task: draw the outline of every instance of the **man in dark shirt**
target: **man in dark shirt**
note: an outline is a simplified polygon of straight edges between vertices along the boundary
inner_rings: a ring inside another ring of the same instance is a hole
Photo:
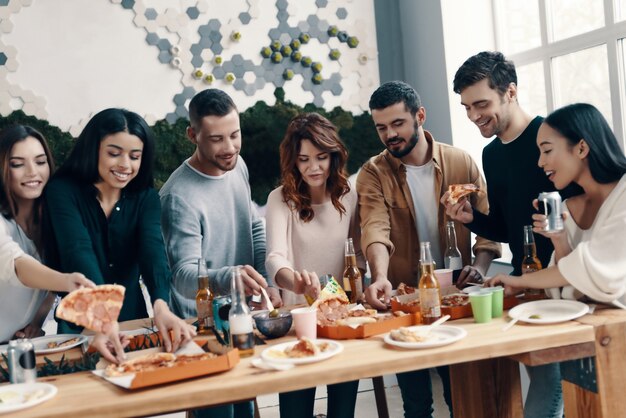
[[[532,117],[519,106],[517,95],[517,78],[514,65],[498,52],[482,52],[466,60],[457,72],[454,81],[454,92],[461,94],[461,103],[465,108],[469,119],[478,126],[482,137],[489,138],[496,136],[483,150],[483,167],[488,188],[489,214],[484,214],[471,208],[468,203],[448,208],[448,214],[465,223],[472,232],[491,240],[509,243],[512,254],[513,275],[522,275],[521,266],[523,258],[523,226],[532,224],[533,207],[532,202],[540,193],[555,190],[553,183],[549,181],[542,169],[538,167],[539,151],[536,145],[537,132],[543,120],[540,116]],[[544,267],[548,264],[553,248],[550,240],[542,236],[536,236],[537,254]]]
[[[485,214],[474,210],[466,198],[454,206],[447,203],[447,193],[440,200],[446,205],[446,211],[453,219],[463,222],[472,232],[491,240],[509,243],[512,254],[513,275],[522,275],[521,266],[523,258],[523,226],[532,224],[533,200],[537,198],[540,192],[553,191],[554,187],[538,164],[539,150],[536,144],[537,132],[544,118],[538,116],[532,117],[519,106],[517,92],[517,77],[514,64],[506,59],[500,52],[482,52],[467,59],[456,72],[453,84],[454,91],[461,96],[461,104],[465,107],[468,117],[478,128],[484,138],[496,136],[483,150],[483,165],[488,191],[489,213]],[[525,417],[543,416],[548,417],[561,417],[563,406],[558,363],[527,368],[531,382],[524,410]],[[543,266],[548,264],[553,248],[551,241],[541,236],[535,236],[537,252]]]

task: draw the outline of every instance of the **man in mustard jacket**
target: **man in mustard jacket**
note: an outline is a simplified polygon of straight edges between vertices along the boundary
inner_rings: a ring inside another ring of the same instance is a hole
[[[365,293],[367,302],[377,309],[385,309],[392,290],[402,282],[415,287],[419,278],[419,242],[430,241],[433,258],[438,266],[443,266],[443,254],[446,247],[446,208],[438,202],[450,184],[472,183],[486,191],[485,183],[476,164],[467,153],[457,148],[436,142],[430,133],[423,128],[426,118],[426,112],[415,89],[403,82],[394,81],[383,84],[371,96],[369,104],[379,137],[386,149],[364,164],[357,179],[362,232],[362,245],[372,273],[372,283]],[[500,244],[478,237],[473,248],[475,259],[472,264],[470,231],[460,223],[456,223],[458,245],[465,266],[459,278],[460,282],[481,282],[493,259],[500,257]],[[432,413],[432,390],[428,369],[398,374],[398,380],[402,395],[406,417],[430,417]],[[448,405],[452,410],[448,367],[438,368],[444,384],[444,396]],[[474,194],[469,198],[475,208],[488,214],[487,194]]]

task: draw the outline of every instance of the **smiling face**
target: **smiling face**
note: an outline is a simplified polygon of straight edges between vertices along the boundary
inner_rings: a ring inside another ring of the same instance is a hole
[[[300,150],[297,159],[296,166],[301,175],[303,180],[311,189],[318,188],[325,188],[330,172],[331,158],[330,154],[317,147],[309,140],[304,139],[300,143]]]
[[[576,145],[572,146],[570,142],[557,131],[545,123],[540,126],[537,137],[537,144],[540,151],[540,155],[538,163],[539,167],[543,169],[550,181],[552,181],[557,189],[561,190],[567,186],[572,182],[577,182],[586,166],[586,157],[588,153],[588,149],[584,140],[582,140]]]
[[[486,78],[462,90],[460,94],[461,98],[461,104],[465,107],[468,118],[478,127],[482,136],[486,138],[490,138],[494,136],[501,136],[508,128],[511,122],[512,103],[516,100],[516,86],[512,83],[506,92],[502,95],[496,90],[490,87]]]
[[[224,116],[206,116],[201,119],[197,128],[188,127],[187,134],[192,143],[196,145],[197,149],[192,158],[192,165],[206,174],[216,176],[222,175],[235,168],[241,147],[241,133],[239,119],[239,114],[235,108],[231,112]]]
[[[101,191],[105,188],[110,189],[120,190],[127,186],[130,181],[137,176],[141,165],[143,149],[144,145],[140,138],[126,132],[119,132],[114,134],[108,135],[100,142],[98,166],[98,171],[100,180],[96,185]]]
[[[399,102],[382,109],[372,109],[372,116],[380,139],[383,144],[394,157],[401,158],[409,154],[415,147],[418,141],[418,128],[425,118],[425,110],[421,106],[414,117],[406,107],[404,102]]]
[[[44,149],[40,141],[30,136],[16,143],[13,146],[9,156],[9,188],[18,206],[21,201],[34,200],[40,196],[50,176],[50,166]]]

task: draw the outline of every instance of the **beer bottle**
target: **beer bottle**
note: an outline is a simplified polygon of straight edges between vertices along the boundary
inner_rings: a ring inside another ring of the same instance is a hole
[[[542,265],[537,255],[535,242],[531,224],[524,227],[524,256],[521,268],[522,274],[531,273],[542,269]],[[525,291],[528,296],[537,296],[542,295],[543,292],[539,289],[526,289]]]
[[[447,269],[458,270],[462,269],[463,265],[461,255],[457,245],[457,240],[456,235],[455,226],[453,221],[448,221],[446,225],[447,243],[447,248],[444,254],[444,267]]]
[[[534,272],[542,269],[542,265],[541,262],[537,256],[536,247],[533,233],[532,226],[528,225],[524,227],[524,256],[521,269],[523,274]]]
[[[248,306],[246,302],[243,282],[239,268],[236,268],[232,274],[231,290],[232,304],[229,313],[229,323],[231,339],[231,346],[239,350],[240,357],[247,357],[253,355],[255,346],[253,330],[253,320]]]
[[[356,303],[361,300],[363,293],[363,282],[361,274],[357,266],[355,252],[352,238],[347,238],[345,244],[345,269],[343,275],[343,279],[344,283],[349,283],[349,289],[345,289],[350,299],[350,303]]]
[[[429,324],[434,322],[441,317],[441,309],[440,286],[434,274],[434,263],[432,257],[430,246],[430,242],[422,242],[420,245],[420,262],[421,276],[418,284],[421,315],[423,324]]]
[[[197,333],[200,335],[207,335],[211,334],[211,330],[214,326],[214,321],[212,308],[213,302],[213,294],[210,288],[208,272],[205,260],[201,257],[198,261],[198,274],[197,278],[198,284],[198,289],[196,295],[196,305],[198,321]]]

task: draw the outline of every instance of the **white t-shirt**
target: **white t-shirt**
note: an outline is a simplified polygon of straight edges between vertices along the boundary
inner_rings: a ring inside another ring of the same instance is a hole
[[[429,241],[431,244],[431,254],[437,266],[443,267],[443,260],[440,248],[440,239],[438,221],[438,198],[434,191],[435,178],[434,177],[434,164],[432,160],[421,166],[417,166],[405,165],[407,172],[407,180],[415,209],[417,233],[421,242]]]

